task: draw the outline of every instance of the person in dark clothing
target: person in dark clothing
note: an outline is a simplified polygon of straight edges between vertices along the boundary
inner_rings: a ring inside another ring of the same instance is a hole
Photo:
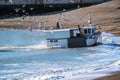
[[[60,25],[59,22],[57,22],[56,27],[58,29],[60,29]]]
[[[80,25],[78,25],[79,33],[80,31]]]
[[[77,37],[78,37],[82,36],[80,35],[81,31],[80,25],[78,25],[79,33],[78,35],[77,33]]]

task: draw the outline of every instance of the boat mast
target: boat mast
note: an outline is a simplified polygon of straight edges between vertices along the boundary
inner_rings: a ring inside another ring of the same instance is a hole
[[[88,23],[90,27],[91,25],[92,27],[93,23],[91,16],[91,12],[89,12],[88,16],[89,14],[89,18]]]

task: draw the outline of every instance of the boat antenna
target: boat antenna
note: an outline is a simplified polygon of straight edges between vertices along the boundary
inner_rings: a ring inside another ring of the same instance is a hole
[[[91,12],[89,12],[89,18],[88,22],[89,26],[92,26],[93,22],[92,23]]]

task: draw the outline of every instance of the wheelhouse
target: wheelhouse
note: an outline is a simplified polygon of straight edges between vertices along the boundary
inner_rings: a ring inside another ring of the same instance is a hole
[[[93,27],[84,27],[80,28],[81,32],[80,30],[82,36],[83,34],[85,36],[94,34],[96,31],[96,27],[92,26]]]

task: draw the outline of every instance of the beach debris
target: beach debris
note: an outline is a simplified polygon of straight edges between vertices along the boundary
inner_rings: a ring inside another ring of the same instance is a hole
[[[57,21],[61,20],[68,21],[70,21],[64,16],[66,15],[63,15],[62,11],[60,14],[60,17],[57,18]]]
[[[50,27],[51,31],[53,28],[54,27]]]
[[[78,16],[78,20],[82,20],[82,18]]]
[[[0,24],[1,24],[5,23],[3,22],[4,21],[0,22]]]
[[[63,20],[64,16],[63,13],[60,13],[60,16]]]
[[[22,12],[25,13],[27,11],[24,9],[22,9]]]
[[[75,3],[74,0],[70,0],[70,3]]]
[[[18,24],[21,24],[19,21]]]
[[[29,15],[29,13],[27,12],[24,14]]]
[[[53,5],[49,5],[49,7],[53,7]]]
[[[22,5],[23,9],[26,5],[24,5],[26,4]]]
[[[13,0],[8,0],[8,2],[11,2],[9,3],[13,4]]]
[[[19,12],[20,8],[16,8],[15,11],[18,12]]]
[[[35,9],[33,8],[32,6],[30,9],[31,11]]]
[[[27,15],[23,15],[21,18],[21,21],[25,21],[24,20],[26,16]]]
[[[67,11],[65,10],[67,9],[63,9],[63,12]]]
[[[41,21],[38,25],[39,29],[40,28],[42,24]]]
[[[77,8],[80,8],[80,5],[78,5]]]

